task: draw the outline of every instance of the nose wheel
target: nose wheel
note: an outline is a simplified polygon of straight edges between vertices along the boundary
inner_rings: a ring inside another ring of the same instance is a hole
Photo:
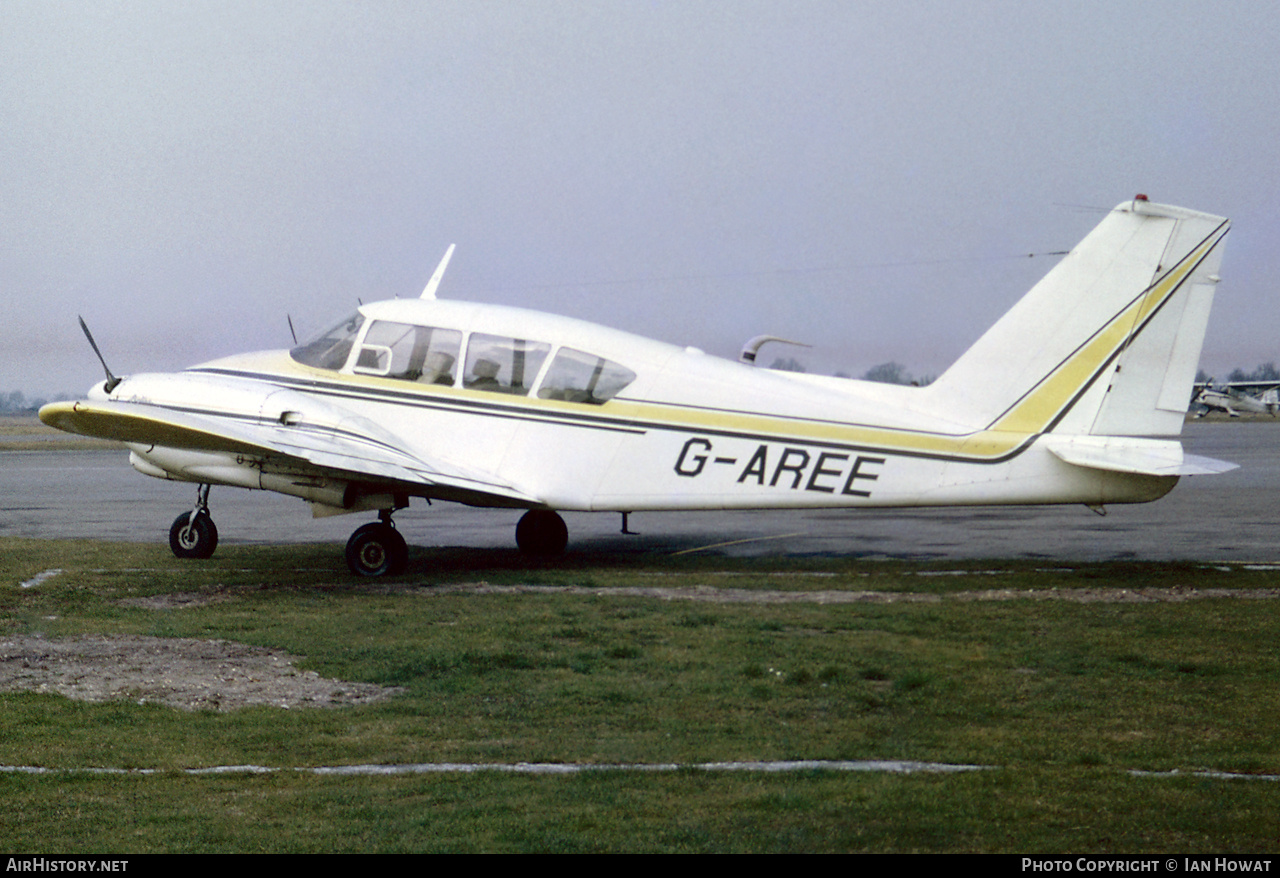
[[[212,556],[218,544],[218,532],[209,512],[208,505],[209,485],[203,484],[199,486],[196,505],[194,509],[177,517],[170,528],[169,539],[171,550],[176,557],[187,559],[206,559]]]
[[[390,515],[383,513],[380,521],[364,525],[355,531],[346,545],[345,558],[350,570],[358,576],[376,576],[393,575],[403,572],[407,565],[408,555],[407,544],[391,522]]]

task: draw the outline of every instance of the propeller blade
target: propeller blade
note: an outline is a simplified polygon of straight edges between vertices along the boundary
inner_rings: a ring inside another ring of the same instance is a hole
[[[98,347],[83,317],[78,316],[80,325],[88,341],[103,367],[107,380],[104,386],[105,392],[110,393],[120,383],[121,379],[113,375]]]

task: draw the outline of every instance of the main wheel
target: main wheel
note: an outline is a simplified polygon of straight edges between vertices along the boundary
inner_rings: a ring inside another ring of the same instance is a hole
[[[568,534],[565,522],[556,512],[548,510],[529,510],[519,521],[516,531],[516,539],[519,549],[526,554],[547,557],[561,555],[567,546]]]
[[[177,558],[206,559],[212,556],[216,548],[218,540],[218,531],[211,517],[205,512],[196,513],[194,520],[189,512],[176,517],[171,527],[169,537],[170,546],[173,553]]]
[[[407,564],[408,554],[406,542],[396,529],[387,524],[377,522],[364,525],[355,531],[346,545],[345,554],[346,561],[351,571],[359,576],[374,576],[393,575],[403,572]]]

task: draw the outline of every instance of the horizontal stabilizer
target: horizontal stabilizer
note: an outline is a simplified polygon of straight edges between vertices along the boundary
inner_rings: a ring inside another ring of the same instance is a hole
[[[1179,441],[1129,437],[1045,435],[1040,440],[1054,456],[1069,464],[1089,468],[1117,472],[1157,476],[1174,476],[1216,474],[1236,469],[1239,465],[1204,457],[1185,454]]]

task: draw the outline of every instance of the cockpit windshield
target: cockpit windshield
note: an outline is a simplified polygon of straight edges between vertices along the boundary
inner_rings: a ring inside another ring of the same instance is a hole
[[[289,355],[297,362],[317,368],[337,370],[345,366],[364,318],[357,312],[309,341],[292,349]]]

